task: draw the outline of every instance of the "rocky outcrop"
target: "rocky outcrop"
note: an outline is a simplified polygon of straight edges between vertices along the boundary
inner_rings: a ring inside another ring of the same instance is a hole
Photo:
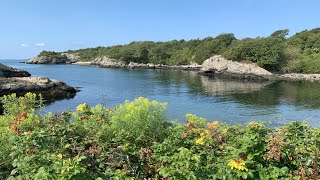
[[[6,95],[8,94],[15,93],[20,96],[26,94],[27,92],[31,92],[39,94],[41,93],[44,99],[48,102],[52,102],[56,100],[74,97],[77,91],[75,88],[69,86],[63,82],[58,80],[50,79],[43,77],[17,77],[13,78],[0,78],[0,96]]]
[[[172,65],[174,66],[160,64],[146,63],[148,64],[131,62],[128,64],[125,63],[125,62],[117,60],[104,56],[103,57],[99,57],[90,62],[82,62],[80,61],[72,64],[83,65],[92,65],[101,67],[106,68],[119,68],[138,69],[170,69],[183,70],[198,71],[201,69],[201,65],[194,63],[187,65]]]
[[[0,65],[0,115],[3,111],[1,101],[1,96],[10,94],[15,93],[19,96],[22,96],[28,92],[36,93],[37,94],[41,94],[44,99],[44,103],[50,103],[60,99],[73,98],[76,94],[77,90],[61,81],[50,79],[43,77],[25,77],[30,75],[30,73],[1,64]]]
[[[290,73],[288,74],[279,74],[277,77],[277,79],[282,80],[301,81],[302,80],[316,81],[320,81],[320,74],[306,74],[294,73]]]
[[[268,78],[274,75],[270,72],[262,68],[255,64],[247,64],[234,61],[228,60],[219,55],[216,55],[204,61],[202,65],[201,72],[204,73],[210,73],[223,75],[236,76],[244,77],[263,78]]]
[[[64,57],[48,56],[37,56],[35,57],[30,59],[27,63],[30,64],[66,64],[68,60],[67,59],[64,55]]]
[[[79,57],[78,53],[57,53],[53,55],[39,55],[35,57],[30,59],[27,63],[30,64],[69,64],[74,63],[80,60],[80,55]]]
[[[95,65],[100,67],[111,68],[122,68],[126,67],[126,63],[122,61],[117,61],[119,60],[112,59],[106,56],[102,56],[102,57],[95,58],[91,63],[91,65]]]
[[[79,61],[80,59],[80,57],[78,53],[61,53],[61,55],[65,55],[67,59],[67,63],[74,63]]]
[[[0,77],[7,77],[5,78],[12,77],[28,77],[32,75],[29,72],[10,67],[0,63]]]

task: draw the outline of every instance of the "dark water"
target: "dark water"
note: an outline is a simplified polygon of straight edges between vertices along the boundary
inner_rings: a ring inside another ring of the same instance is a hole
[[[68,84],[75,87],[80,87],[81,91],[72,99],[59,101],[49,105],[45,109],[45,111],[60,112],[67,109],[74,110],[77,105],[85,102],[90,105],[101,103],[108,107],[120,104],[125,100],[132,100],[140,96],[161,102],[168,102],[169,104],[167,111],[170,119],[184,120],[185,114],[190,113],[203,117],[210,121],[217,120],[229,123],[242,123],[250,121],[263,121],[272,122],[276,125],[280,125],[292,120],[297,120],[306,121],[315,126],[320,126],[320,83],[304,82],[248,82],[236,80],[229,80],[212,78],[198,75],[193,72],[149,70],[104,69],[106,68],[89,67],[74,65],[31,65],[18,63],[19,60],[0,60],[0,62],[14,67],[24,69],[28,71],[34,76],[45,76],[51,78],[62,80]]]

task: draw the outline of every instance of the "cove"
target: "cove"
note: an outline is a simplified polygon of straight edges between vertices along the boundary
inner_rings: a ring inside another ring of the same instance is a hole
[[[140,70],[114,69],[72,65],[37,65],[23,64],[18,62],[22,60],[2,60],[1,63],[17,68],[26,70],[34,76],[44,76],[50,78],[61,80],[74,87],[79,87],[80,90],[74,98],[55,102],[46,106],[43,110],[45,112],[60,112],[69,109],[74,110],[76,106],[82,103],[86,103],[92,106],[100,103],[107,107],[112,107],[120,104],[127,100],[132,100],[140,96],[161,102],[168,102],[167,114],[170,120],[176,119],[179,121],[184,121],[185,114],[191,113],[205,118],[209,121],[217,120],[231,124],[244,123],[252,121],[259,121],[272,122],[273,126],[278,126],[290,121],[295,120],[307,121],[313,126],[320,126],[320,83],[303,81],[299,82],[273,81],[256,82],[241,80],[216,78],[203,76],[193,72],[169,70]]]

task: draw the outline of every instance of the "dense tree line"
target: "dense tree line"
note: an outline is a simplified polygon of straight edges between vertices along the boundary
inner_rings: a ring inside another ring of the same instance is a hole
[[[208,58],[214,55],[222,55],[231,60],[253,62],[266,69],[272,71],[293,72],[320,73],[320,28],[311,30],[305,30],[287,38],[289,30],[287,29],[274,31],[270,36],[266,37],[246,38],[239,40],[231,33],[222,34],[215,37],[208,37],[203,39],[181,40],[175,40],[164,42],[140,41],[130,43],[126,45],[121,45],[106,47],[101,47],[82,49],[67,52],[78,52],[82,61],[90,61],[99,56],[105,56],[126,62],[151,63],[157,64],[180,65],[194,63],[200,64]]]

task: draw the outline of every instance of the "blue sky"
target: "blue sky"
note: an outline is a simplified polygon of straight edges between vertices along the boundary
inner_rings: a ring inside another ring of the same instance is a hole
[[[0,0],[0,59],[10,59],[29,58],[44,50],[64,51],[70,49],[123,44],[133,41],[149,40],[158,41],[163,41],[175,39],[182,39],[203,38],[209,36],[215,36],[222,33],[233,32],[237,38],[267,36],[276,30],[289,28],[291,34],[306,29],[312,29],[320,26],[320,0],[212,0]]]

